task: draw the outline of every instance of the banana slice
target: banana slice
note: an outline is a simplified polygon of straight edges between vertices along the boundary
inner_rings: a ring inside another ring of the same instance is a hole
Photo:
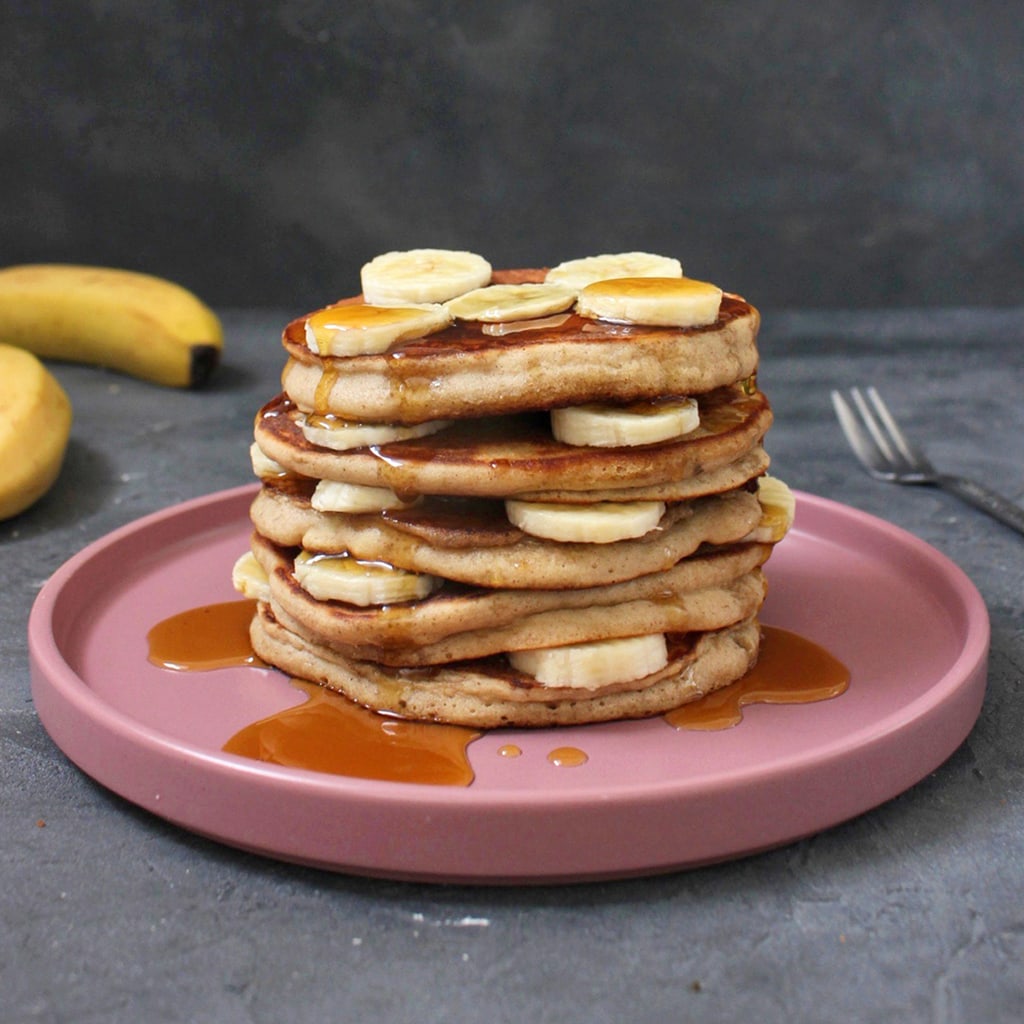
[[[745,539],[760,543],[776,543],[784,538],[795,520],[796,499],[789,487],[778,478],[765,475],[758,479],[757,497],[762,507],[762,516],[759,524]]]
[[[331,415],[299,414],[296,421],[307,441],[315,445],[338,451],[343,451],[425,436],[438,432],[449,425],[449,421],[435,420],[413,425],[363,423],[343,420]]]
[[[316,600],[336,600],[363,607],[385,605],[423,599],[440,586],[442,582],[439,578],[404,570],[382,562],[363,561],[346,554],[314,554],[304,550],[296,556],[293,573],[300,586]]]
[[[663,634],[653,634],[644,636],[605,640],[533,650],[510,652],[507,657],[515,669],[533,677],[540,683],[548,686],[593,689],[613,683],[629,682],[646,677],[664,668],[668,662],[667,642]]]
[[[261,479],[265,479],[286,476],[288,471],[279,463],[268,456],[257,443],[253,442],[250,447],[250,457],[254,474]]]
[[[266,573],[260,565],[252,552],[248,551],[237,559],[232,570],[232,582],[234,589],[245,597],[259,601],[268,602],[270,598],[269,591],[269,581]]]
[[[548,271],[545,280],[549,283],[562,285],[578,291],[595,282],[614,278],[635,277],[682,277],[683,269],[678,259],[642,252],[630,252],[617,254],[605,254],[566,261]]]
[[[394,307],[366,304],[353,304],[328,307],[312,314],[305,320],[305,336],[307,347],[316,354],[323,356],[352,356],[381,353],[397,342],[420,338],[443,329],[452,322],[443,306],[436,304],[425,304]]]
[[[567,505],[510,499],[505,502],[507,517],[513,524],[532,536],[564,542],[607,543],[641,537],[657,526],[665,512],[665,504],[661,502],[601,502],[583,505]]]
[[[413,303],[443,303],[464,293],[488,284],[492,275],[491,264],[480,255],[471,252],[440,249],[416,249],[405,251],[395,251],[379,255],[361,268],[362,291],[366,302],[379,305]]]
[[[536,318],[528,320],[482,324],[482,333],[490,336],[501,337],[513,334],[539,330],[554,330],[566,323],[571,318],[571,312],[565,312],[553,316]]]
[[[477,289],[457,297],[446,304],[447,311],[453,318],[496,323],[528,320],[564,312],[576,302],[576,290],[555,284],[520,284],[516,285],[492,285]]]
[[[714,323],[718,317],[723,291],[713,284],[685,278],[659,277],[624,277],[596,282],[581,290],[576,311],[583,316],[616,322],[657,326],[692,327]]]
[[[650,444],[683,436],[695,430],[700,424],[699,406],[693,397],[671,401],[638,402],[623,406],[589,404],[552,410],[550,414],[553,434],[558,441],[575,446],[624,447]]]
[[[312,507],[319,511],[359,514],[412,507],[417,501],[403,501],[395,492],[388,488],[354,484],[328,480],[320,480],[314,490],[311,500]]]

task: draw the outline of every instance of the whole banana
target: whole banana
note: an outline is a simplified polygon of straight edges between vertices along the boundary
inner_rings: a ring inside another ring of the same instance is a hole
[[[72,411],[67,395],[53,376],[34,355],[19,348],[0,344],[0,520],[6,520],[25,510],[49,490],[59,473],[70,434]]]
[[[223,343],[222,325],[214,312],[189,290],[162,278],[122,269],[64,264],[27,264],[0,269],[0,341],[32,352],[41,357],[107,367],[154,383],[176,387],[191,387],[203,384],[219,361]]]

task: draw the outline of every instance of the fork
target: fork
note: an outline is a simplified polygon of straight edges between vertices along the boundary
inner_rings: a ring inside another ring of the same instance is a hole
[[[902,484],[937,486],[955,495],[1024,535],[1024,508],[1014,503],[981,484],[963,477],[939,472],[922,452],[907,439],[875,388],[851,388],[849,401],[837,390],[831,392],[832,403],[845,437],[859,460],[874,478]]]

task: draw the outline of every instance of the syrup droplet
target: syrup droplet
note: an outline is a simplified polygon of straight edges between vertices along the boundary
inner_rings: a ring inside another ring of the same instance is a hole
[[[792,632],[774,627],[763,627],[762,643],[758,663],[745,677],[690,704],[684,705],[665,714],[664,719],[676,729],[717,730],[732,727],[742,720],[742,707],[752,703],[795,704],[816,702],[838,696],[849,687],[850,671],[823,648]]]
[[[156,624],[148,633],[149,659],[152,663],[169,669],[198,671],[237,666],[263,664],[253,652],[249,637],[249,628],[257,603],[250,598],[206,605],[183,611]]]
[[[557,767],[578,767],[588,762],[588,755],[582,750],[569,746],[554,748],[547,754],[547,760]]]
[[[481,734],[467,727],[409,721],[371,711],[317,684],[294,679],[291,684],[309,696],[306,702],[250,724],[237,733],[222,747],[226,752],[284,766],[364,779],[441,785],[468,786],[475,776],[465,753],[469,744]]]
[[[514,744],[505,744],[497,749],[498,756],[505,758],[516,758],[521,756],[522,752],[521,748]]]

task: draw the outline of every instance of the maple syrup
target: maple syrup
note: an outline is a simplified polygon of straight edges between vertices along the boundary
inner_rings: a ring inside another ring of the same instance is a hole
[[[848,688],[850,677],[848,669],[823,648],[795,633],[775,627],[764,626],[758,662],[748,674],[736,682],[665,714],[664,719],[678,729],[716,730],[730,727],[742,721],[742,707],[754,703],[795,704],[816,702],[838,696]]]
[[[509,522],[503,501],[465,496],[430,495],[423,498],[418,504],[408,507],[384,510],[379,514],[386,522],[405,533],[438,542],[449,548],[476,549],[513,543],[523,532]]]
[[[231,737],[223,747],[226,752],[280,765],[358,778],[444,785],[468,786],[475,777],[467,755],[469,745],[482,734],[468,727],[412,721],[366,709],[317,684],[292,679],[291,684],[308,696],[305,702],[252,723]],[[717,730],[735,725],[742,720],[742,708],[751,703],[810,703],[838,696],[849,687],[849,671],[823,648],[788,630],[765,626],[758,665],[740,681],[663,715],[664,720],[676,729]],[[235,666],[262,666],[252,650],[248,630],[256,602],[246,599],[195,607],[157,623],[147,634],[150,662],[169,669],[198,671]],[[546,758],[555,767],[578,767],[588,762],[588,754],[578,747],[564,746],[551,749]],[[508,742],[497,749],[498,756],[513,760],[524,753],[518,745]]]
[[[241,599],[192,608],[165,619],[153,626],[147,634],[150,662],[169,669],[200,671],[226,667],[263,664],[253,652],[248,631],[256,608],[255,600]]]
[[[326,416],[329,412],[330,406],[330,395],[341,374],[335,365],[325,362],[322,375],[316,386],[314,397],[314,415]]]
[[[551,750],[547,755],[547,760],[556,767],[579,767],[586,763],[589,758],[585,751],[575,747],[563,746]]]
[[[279,765],[356,778],[440,785],[468,786],[475,776],[466,755],[467,746],[481,734],[467,727],[405,720],[366,709],[317,684],[294,679],[290,683],[308,696],[306,702],[248,725],[229,739],[223,751]]]

